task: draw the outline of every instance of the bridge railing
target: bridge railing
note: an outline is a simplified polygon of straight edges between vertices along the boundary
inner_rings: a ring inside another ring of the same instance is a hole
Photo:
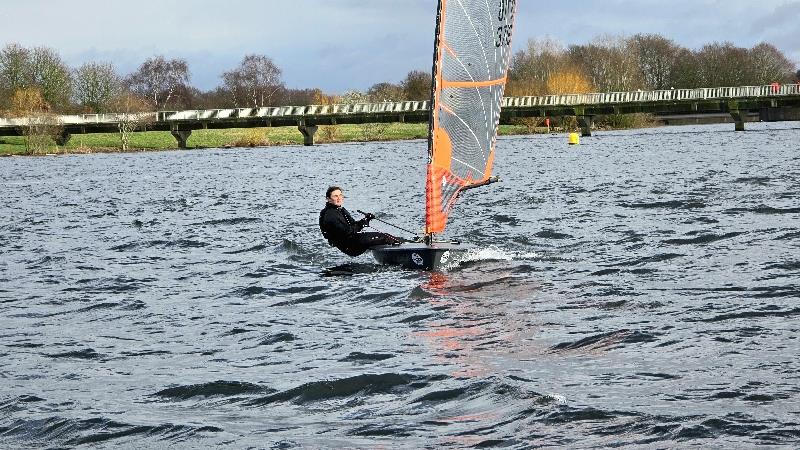
[[[648,102],[704,100],[708,99],[743,98],[796,95],[800,94],[800,85],[796,84],[730,87],[662,90],[598,93],[549,95],[544,96],[504,97],[502,107],[570,106],[606,104]]]
[[[685,101],[715,99],[727,99],[800,95],[800,84],[752,86],[619,92],[551,95],[543,96],[508,97],[502,98],[502,107],[546,107],[653,102]],[[266,119],[334,115],[344,115],[393,113],[397,114],[429,111],[429,101],[403,101],[395,102],[269,107],[201,110],[165,111],[143,113],[146,119],[161,122],[233,120],[252,118]],[[68,125],[119,123],[123,118],[123,114],[108,113],[58,116],[60,123]],[[4,119],[0,118],[0,127],[20,127],[29,125],[27,118]]]
[[[316,105],[225,109],[201,110],[167,111],[158,112],[158,121],[174,121],[215,120],[245,118],[262,118],[279,117],[354,114],[394,113],[423,111],[428,109],[428,101],[404,101],[402,102],[364,103],[350,104]]]
[[[159,119],[159,113],[155,112],[144,112],[142,113],[115,113],[93,114],[71,115],[59,115],[54,117],[54,122],[58,124],[77,125],[85,124],[89,125],[98,124],[116,124],[129,119],[134,115],[137,120],[154,121]],[[31,118],[25,117],[19,118],[0,118],[0,127],[25,127],[30,125]]]

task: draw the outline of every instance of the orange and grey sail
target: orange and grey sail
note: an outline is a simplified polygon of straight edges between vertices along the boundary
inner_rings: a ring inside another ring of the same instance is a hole
[[[439,0],[434,57],[432,88],[432,98],[429,137],[429,159],[426,184],[426,234],[439,233],[445,229],[448,215],[462,190],[486,183],[490,180],[502,97],[504,92],[511,53],[511,41],[517,0]]]

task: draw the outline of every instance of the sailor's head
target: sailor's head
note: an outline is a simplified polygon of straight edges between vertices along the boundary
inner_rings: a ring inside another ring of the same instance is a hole
[[[331,204],[338,207],[342,206],[345,198],[341,188],[337,186],[330,186],[326,192],[326,201]]]

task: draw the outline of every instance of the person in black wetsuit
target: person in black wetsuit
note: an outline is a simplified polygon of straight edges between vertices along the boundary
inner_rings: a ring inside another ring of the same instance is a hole
[[[331,246],[335,246],[344,253],[353,257],[361,255],[371,247],[379,245],[396,244],[400,242],[397,238],[387,234],[375,232],[361,232],[363,228],[369,225],[370,220],[375,216],[367,212],[364,218],[357,221],[353,219],[349,212],[343,206],[344,196],[340,186],[330,186],[326,192],[326,207],[320,211],[319,225],[323,235],[328,241]]]

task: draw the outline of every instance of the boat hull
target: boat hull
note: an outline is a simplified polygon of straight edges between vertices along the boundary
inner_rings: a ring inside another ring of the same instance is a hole
[[[464,253],[468,248],[460,245],[449,243],[434,243],[430,245],[426,245],[422,243],[406,243],[399,245],[383,245],[370,248],[378,264],[392,265],[396,265],[411,269],[424,270],[439,270],[459,255]]]

